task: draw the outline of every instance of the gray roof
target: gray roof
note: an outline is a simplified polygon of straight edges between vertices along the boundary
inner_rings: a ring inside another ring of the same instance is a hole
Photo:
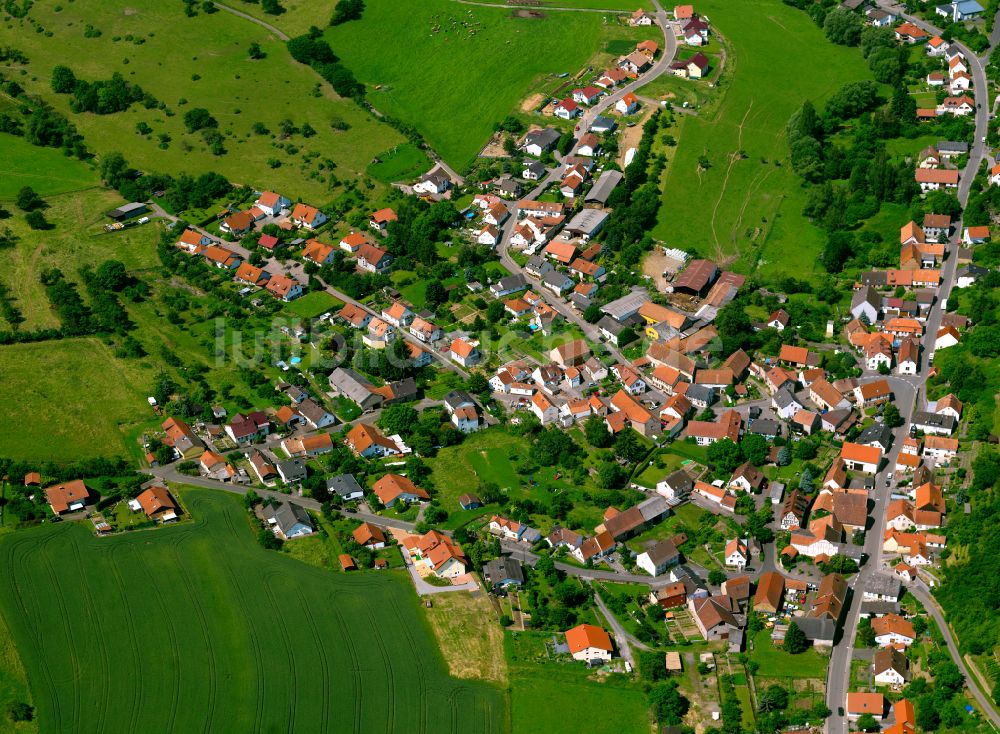
[[[973,264],[967,264],[958,270],[956,274],[957,277],[971,277],[975,279],[981,278],[989,274],[990,271],[986,268]]]
[[[627,326],[607,315],[604,315],[596,324],[597,328],[605,331],[617,337]]]
[[[522,274],[518,273],[502,278],[491,286],[491,290],[495,290],[499,292],[515,292],[527,288],[527,283]]]
[[[901,583],[898,577],[883,573],[876,573],[871,576],[865,584],[864,591],[868,593],[886,596],[898,597],[901,589]]]
[[[773,397],[774,402],[780,407],[783,408],[793,404],[802,406],[801,404],[792,392],[786,388],[783,387],[776,392]]]
[[[363,494],[363,489],[352,474],[342,474],[328,479],[326,483],[326,489],[330,492],[335,492],[339,497],[346,498],[360,493]]]
[[[486,563],[483,567],[483,574],[492,584],[498,584],[511,582],[519,584],[524,584],[524,575],[521,563],[517,560],[508,556],[502,556]]]
[[[636,505],[645,522],[649,522],[664,517],[669,511],[669,505],[664,497],[656,495]]]
[[[585,198],[585,202],[597,202],[602,204],[606,204],[608,198],[612,192],[623,179],[624,177],[620,171],[614,170],[605,170],[599,177]]]
[[[643,303],[650,299],[645,289],[638,289],[620,298],[610,302],[601,307],[602,312],[620,321],[621,321],[637,312]]]
[[[912,422],[914,425],[935,427],[944,429],[950,432],[954,431],[956,422],[954,417],[946,414],[937,414],[924,411],[919,411],[913,414]]]
[[[549,264],[541,255],[534,255],[529,257],[526,263],[526,268],[537,271],[539,271],[544,265]],[[519,273],[517,277],[521,277]]]
[[[546,170],[545,165],[538,161],[531,161],[525,168],[537,176],[541,176],[545,174]]]
[[[525,139],[525,145],[534,143],[539,145],[544,148],[552,146],[556,144],[561,136],[560,132],[553,128],[545,128],[545,129],[529,132]]]
[[[793,620],[809,641],[833,641],[837,632],[838,624],[828,618],[800,617],[796,617]]]
[[[306,462],[301,459],[296,458],[291,460],[279,461],[275,465],[283,481],[288,482],[305,479],[307,475]]]
[[[657,566],[680,559],[680,554],[674,543],[668,539],[657,543],[645,551],[653,564]]]
[[[355,402],[361,405],[372,397],[372,385],[367,379],[352,369],[339,367],[329,375],[329,384],[334,388]]]
[[[542,535],[536,528],[530,527],[525,527],[521,534],[521,540],[526,543],[533,545],[542,539]]]
[[[864,429],[854,442],[860,444],[869,444],[872,442],[878,442],[887,451],[892,442],[893,438],[892,431],[884,423],[876,422]]]
[[[984,9],[983,6],[975,0],[960,0],[953,4],[961,14],[983,13]]]
[[[298,412],[302,414],[305,418],[311,422],[316,423],[322,420],[331,413],[310,398],[305,398],[297,407]]]
[[[296,524],[300,523],[307,526],[311,529],[315,529],[311,519],[307,511],[299,505],[285,501],[275,506],[269,505],[264,509],[265,517],[269,519],[273,518],[277,527],[284,534],[288,534]]]
[[[770,419],[756,419],[747,427],[747,432],[754,434],[766,436],[773,435],[780,435],[781,429],[781,424],[777,421]]]
[[[475,401],[468,393],[463,390],[452,390],[444,396],[443,401],[448,409],[452,411],[456,410],[461,407],[469,405],[476,405]]]
[[[554,270],[545,274],[542,279],[543,283],[549,286],[564,288],[568,287],[567,283],[571,285],[573,281],[564,273]]]
[[[612,118],[604,116],[597,116],[594,120],[590,128],[591,131],[599,132],[610,131],[614,129],[618,124]]]
[[[694,485],[694,481],[688,473],[682,469],[678,469],[667,476],[664,481],[674,492],[680,494],[691,491]]]
[[[939,152],[964,154],[968,152],[969,146],[967,142],[949,141],[938,141],[936,147]]]
[[[600,209],[581,209],[569,222],[565,227],[565,230],[570,233],[582,234],[590,236],[599,231],[608,217],[608,212]]]
[[[899,602],[877,601],[863,601],[860,606],[860,614],[863,616],[880,616],[888,614],[898,614],[900,610]]]
[[[417,394],[417,388],[414,378],[408,377],[388,384],[394,396],[393,400],[398,401],[409,399],[413,399]]]
[[[713,404],[717,398],[716,390],[706,385],[700,384],[691,384],[685,394],[688,399],[693,402],[703,402],[709,405]]]
[[[852,311],[858,306],[864,303],[871,305],[876,311],[880,310],[882,299],[874,287],[869,285],[863,287],[854,293],[851,304]]]

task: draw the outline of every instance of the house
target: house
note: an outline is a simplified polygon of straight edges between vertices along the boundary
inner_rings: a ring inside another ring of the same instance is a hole
[[[926,411],[917,411],[912,415],[911,423],[914,428],[926,434],[932,434],[942,436],[950,436],[954,431],[957,426],[957,420],[952,416],[944,413],[940,414]]]
[[[940,415],[946,415],[950,416],[956,420],[960,419],[963,408],[962,402],[953,394],[949,394],[935,401],[933,412]]]
[[[882,403],[888,402],[892,399],[893,393],[891,387],[887,379],[880,379],[858,385],[854,390],[854,394],[858,405],[867,408]]]
[[[531,161],[526,164],[523,169],[521,175],[523,179],[530,181],[537,181],[542,179],[546,174],[547,170],[544,165],[538,161]]]
[[[261,440],[270,433],[270,422],[267,416],[261,411],[256,411],[249,414],[237,414],[230,423],[225,426],[225,432],[236,443],[242,445],[253,443]]]
[[[550,290],[555,294],[561,296],[573,288],[573,283],[572,279],[560,271],[553,270],[545,274],[542,279],[542,285]]]
[[[703,78],[707,73],[710,67],[710,63],[708,58],[705,54],[698,52],[684,62],[688,78],[697,79]]]
[[[957,329],[953,326],[943,326],[937,333],[934,343],[934,350],[947,348],[958,344],[960,339],[960,335]]]
[[[566,98],[557,103],[553,110],[553,114],[562,119],[571,120],[579,116],[582,112],[578,104],[571,98]]]
[[[422,536],[411,536],[406,539],[405,546],[407,551],[411,557],[431,570],[436,577],[453,579],[465,574],[467,570],[467,559],[462,549],[447,536],[432,530]]]
[[[400,450],[396,443],[387,437],[375,426],[357,422],[348,433],[346,438],[345,443],[355,455],[368,459],[372,458],[399,454]]]
[[[575,366],[582,365],[591,355],[591,350],[587,343],[581,338],[565,343],[552,349],[549,354],[550,359],[563,367]]]
[[[899,687],[905,684],[909,678],[909,669],[905,654],[891,647],[883,647],[875,652],[873,659],[873,665],[874,679],[877,684],[889,685]]]
[[[684,27],[682,33],[684,41],[687,45],[694,46],[701,46],[705,44],[707,40],[709,28],[708,24],[697,18],[692,18]]]
[[[664,609],[671,609],[684,606],[687,600],[687,590],[685,584],[679,581],[675,581],[662,587],[651,589],[649,596],[650,602],[657,604]]]
[[[963,116],[968,115],[974,112],[976,108],[974,99],[967,95],[963,95],[955,97],[947,97],[935,108],[938,115],[949,114],[956,116]],[[939,170],[937,169],[926,169],[929,170]]]
[[[851,402],[837,390],[833,386],[829,381],[824,378],[820,378],[813,381],[809,387],[809,398],[820,409],[826,411],[849,407]]]
[[[834,640],[846,607],[846,600],[848,585],[844,578],[834,573],[823,576],[811,607],[805,616],[796,618],[798,625],[815,646],[826,647],[832,646]]]
[[[329,375],[328,380],[332,393],[335,397],[342,396],[347,398],[355,403],[366,413],[379,408],[385,400],[385,396],[375,391],[374,386],[365,378],[353,369],[338,367]]]
[[[413,322],[415,315],[405,304],[400,301],[395,301],[392,305],[382,310],[381,317],[387,322],[398,328],[404,328],[408,326]]]
[[[615,549],[616,544],[613,538],[608,531],[598,532],[595,536],[586,539],[581,542],[579,546],[571,551],[572,556],[581,563],[585,563],[589,562],[596,563],[602,560]]]
[[[622,115],[628,115],[633,114],[639,109],[639,103],[637,97],[631,92],[625,95],[615,103],[615,110]]]
[[[519,273],[502,278],[490,285],[490,293],[495,298],[502,298],[527,289],[528,285],[522,274]]]
[[[476,346],[463,338],[455,338],[452,342],[449,349],[449,356],[451,360],[465,367],[471,367],[479,361],[480,355]]]
[[[687,426],[687,435],[694,437],[698,445],[706,446],[726,438],[736,443],[738,442],[742,420],[740,414],[734,410],[729,410],[713,422],[690,421]]]
[[[521,588],[524,583],[524,574],[521,562],[509,556],[501,556],[484,564],[483,569],[483,577],[491,586],[494,591],[512,587]]]
[[[191,229],[185,229],[175,246],[195,255],[203,250],[202,249],[211,245],[215,242],[211,237],[202,234]]]
[[[579,104],[590,106],[599,100],[604,93],[602,89],[589,85],[585,87],[574,89],[572,93],[573,100]]]
[[[649,69],[652,65],[652,60],[645,54],[635,50],[634,52],[621,58],[618,63],[619,67],[629,73],[635,75],[641,74]]]
[[[413,185],[413,191],[420,194],[433,195],[441,194],[447,191],[451,187],[452,183],[449,177],[442,171],[435,166],[435,169],[425,174],[417,183]]]
[[[881,308],[882,300],[876,289],[871,286],[864,286],[853,294],[851,305],[851,313],[854,318],[859,319],[866,320],[869,325],[877,323]]]
[[[147,518],[162,523],[167,523],[176,520],[180,512],[180,508],[166,488],[155,484],[138,495],[136,500]]]
[[[797,488],[787,495],[778,518],[782,530],[788,530],[804,526],[805,515],[808,510],[810,502],[809,496],[805,494]]]
[[[739,630],[740,626],[734,614],[732,607],[727,601],[730,597],[706,597],[689,598],[688,605],[697,627],[705,640],[709,641],[727,639],[731,633]]]
[[[314,207],[301,203],[295,205],[290,216],[291,221],[297,226],[312,230],[316,229],[324,224],[329,219],[326,215]]]
[[[50,486],[44,490],[46,500],[55,516],[82,510],[95,498],[86,486],[83,480],[72,480],[59,484]]]
[[[578,142],[577,153],[582,156],[592,157],[598,155],[601,149],[600,140],[595,134],[588,132],[581,136]]]
[[[970,263],[963,266],[957,270],[956,275],[955,288],[961,288],[970,287],[983,278],[989,275],[990,271],[986,268]]]
[[[383,506],[387,508],[394,506],[399,501],[410,503],[430,500],[430,497],[425,490],[415,485],[407,478],[397,474],[386,474],[375,482],[372,489]]]
[[[459,506],[464,510],[476,509],[483,506],[483,503],[479,496],[472,493],[464,493],[458,497]]]
[[[250,232],[253,228],[255,220],[253,214],[249,211],[243,211],[232,214],[223,219],[220,225],[220,230],[236,236],[240,236]]]
[[[907,337],[901,341],[897,354],[897,373],[903,375],[916,375],[919,364],[919,344],[915,339]]]
[[[531,131],[525,136],[523,147],[526,153],[537,158],[542,156],[544,153],[555,149],[561,135],[559,131],[553,128],[546,128],[538,130]]]
[[[445,407],[449,414],[452,424],[460,431],[464,433],[471,433],[482,427],[479,407],[469,394],[461,390],[453,390],[446,394],[443,399]]]
[[[935,10],[936,14],[943,17],[950,22],[955,23],[971,20],[979,17],[984,11],[983,6],[976,0],[956,0],[958,1],[942,5],[936,6]]]
[[[725,548],[724,561],[726,566],[734,567],[741,571],[747,565],[750,559],[750,555],[746,539],[736,539],[729,540]]]
[[[871,714],[876,720],[881,721],[885,715],[885,697],[881,694],[875,693],[849,692],[846,698],[846,713],[849,719],[857,719],[866,714]]]
[[[274,296],[285,302],[290,302],[303,295],[304,291],[300,283],[292,278],[281,274],[275,274],[270,277],[265,286],[265,289]]]
[[[302,251],[302,258],[319,266],[329,265],[333,263],[334,259],[335,248],[331,245],[326,244],[314,239],[309,239]]]
[[[242,260],[240,256],[234,252],[224,247],[217,245],[210,245],[203,250],[201,254],[208,262],[217,268],[221,269],[232,270],[237,268]]]
[[[191,459],[200,455],[204,450],[204,443],[194,432],[190,425],[178,417],[170,417],[160,425],[165,433],[163,443],[171,447],[184,459]]]
[[[291,201],[287,198],[277,193],[269,191],[266,191],[261,193],[255,203],[256,207],[262,211],[266,216],[273,217],[277,216],[291,205]]]
[[[753,602],[754,611],[776,614],[780,611],[784,597],[785,579],[779,572],[769,571],[762,574],[758,580]]]
[[[655,16],[645,10],[640,8],[633,12],[630,17],[629,22],[630,26],[650,26],[655,24]]]
[[[329,494],[336,494],[341,500],[346,502],[359,500],[363,498],[364,494],[363,488],[352,474],[341,474],[326,480],[326,489]]]
[[[797,399],[792,391],[786,387],[783,387],[772,396],[771,405],[782,419],[789,420],[804,407]]]
[[[293,458],[289,460],[279,461],[274,465],[280,478],[286,485],[290,485],[300,483],[306,479],[308,475],[306,463],[304,459],[300,458]]]
[[[789,325],[790,317],[788,313],[783,309],[779,308],[768,316],[767,327],[782,331]]]
[[[920,28],[912,23],[908,22],[904,22],[895,29],[895,34],[897,41],[903,42],[911,45],[924,42],[928,39],[928,34]]]
[[[892,13],[876,8],[871,8],[866,12],[866,16],[869,25],[876,27],[890,27],[896,20],[896,16]]]
[[[571,656],[576,660],[585,662],[589,664],[608,661],[612,658],[613,648],[610,637],[604,629],[590,624],[581,624],[565,632],[567,645]]]
[[[956,169],[924,169],[918,168],[915,172],[915,179],[924,193],[945,188],[957,188],[959,179],[959,171]]]
[[[313,429],[320,429],[332,425],[336,422],[336,417],[316,402],[311,398],[307,398],[298,405],[297,411]]]
[[[284,540],[290,540],[309,535],[315,532],[315,527],[307,511],[299,505],[287,501],[283,501],[275,505],[268,504],[263,507],[261,513],[265,522],[276,536]]]
[[[241,262],[234,275],[234,281],[258,287],[264,286],[270,277],[269,273],[261,268],[254,266],[247,262]]]
[[[989,226],[973,226],[964,228],[962,240],[964,244],[971,245],[982,244],[991,238]]]
[[[848,470],[872,474],[876,474],[881,461],[882,451],[880,447],[864,446],[856,443],[846,442],[842,445],[840,456]]]
[[[662,428],[660,420],[624,390],[620,390],[611,398],[610,405],[613,412],[607,416],[606,421],[611,431],[618,434],[625,426],[629,426],[645,437],[649,438],[660,435]]]
[[[681,557],[680,553],[672,540],[668,539],[658,542],[636,557],[636,565],[654,577],[662,574],[668,569],[680,563]]]
[[[388,272],[391,268],[392,262],[392,257],[387,251],[373,245],[366,243],[360,246],[357,252],[357,266],[362,270],[368,272],[380,273],[380,274]]]
[[[341,249],[351,254],[357,254],[361,247],[369,243],[366,237],[359,232],[351,231],[348,235],[344,236],[340,241],[338,245]]]
[[[894,646],[900,645],[906,647],[912,644],[917,637],[912,624],[907,620],[897,614],[888,614],[872,620],[872,627],[875,634],[876,643],[881,647]]]
[[[372,213],[369,224],[370,228],[382,235],[387,234],[389,222],[398,221],[398,216],[392,208],[384,208]]]
[[[762,472],[756,467],[751,462],[747,461],[735,470],[729,482],[729,486],[747,492],[759,493],[766,483],[766,478]]]
[[[377,526],[367,522],[364,522],[352,532],[352,537],[358,544],[371,550],[377,550],[385,547],[386,539],[382,530]]]

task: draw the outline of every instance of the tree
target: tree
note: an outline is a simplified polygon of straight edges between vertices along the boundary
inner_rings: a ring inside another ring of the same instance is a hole
[[[790,654],[799,654],[805,651],[809,647],[809,643],[804,633],[799,627],[795,621],[792,621],[789,626],[784,639],[783,646],[784,650]]]
[[[875,637],[875,633],[872,627],[870,618],[862,618],[858,624],[857,631],[857,645],[861,647],[870,648],[875,646],[876,642]]]
[[[53,70],[51,85],[54,92],[61,94],[70,94],[76,89],[77,80],[73,72],[69,67],[62,65],[56,65]]]
[[[602,313],[599,306],[596,304],[591,304],[584,310],[583,318],[589,323],[595,323],[602,318]]]
[[[758,695],[758,710],[762,712],[780,711],[787,708],[789,701],[788,691],[779,685],[773,684]]]
[[[719,586],[727,580],[727,575],[722,571],[718,569],[713,569],[709,572],[708,579],[709,583],[714,586]]]
[[[487,378],[478,372],[471,375],[467,383],[468,390],[472,393],[481,396],[486,396],[488,397],[491,391]]]
[[[248,48],[248,55],[250,59],[255,60],[263,59],[266,55],[262,49],[259,43],[253,41]]]
[[[609,448],[614,442],[614,436],[608,429],[603,418],[597,415],[592,415],[584,422],[584,434],[586,439],[590,445],[596,448]]]
[[[130,279],[123,263],[117,260],[109,260],[102,263],[97,269],[94,274],[95,281],[100,288],[116,292],[120,291],[128,285]]]
[[[799,489],[807,493],[811,493],[814,489],[814,482],[812,472],[806,467],[802,472],[799,483]]]
[[[279,15],[285,12],[285,9],[280,5],[279,0],[261,0],[261,6],[265,13],[272,15]]]
[[[8,706],[7,711],[8,718],[14,722],[28,722],[33,720],[34,716],[34,708],[25,702],[13,702]]]
[[[853,573],[858,571],[858,565],[855,560],[847,556],[836,554],[823,566],[825,573],[835,573],[846,574]]]
[[[23,211],[28,212],[44,207],[46,202],[29,186],[25,186],[20,189],[15,200],[15,205]]]
[[[630,463],[634,463],[643,458],[647,451],[646,447],[642,444],[636,431],[631,428],[627,428],[619,433],[615,439],[614,448],[614,452],[616,456]]]
[[[675,726],[681,723],[689,708],[689,701],[678,691],[678,685],[676,681],[669,681],[658,683],[651,687],[648,694],[648,699],[657,720],[660,724]]]
[[[714,465],[717,470],[724,473],[730,473],[736,469],[743,461],[739,448],[731,439],[727,438],[710,444],[707,450],[707,457],[709,462]]]
[[[779,448],[777,455],[777,462],[779,466],[788,466],[792,460],[790,448],[786,445]]]
[[[38,210],[32,210],[26,216],[26,221],[30,228],[34,230],[47,230],[52,228],[52,226],[46,219],[42,211]]]
[[[600,488],[605,489],[610,489],[619,488],[624,482],[627,476],[624,469],[615,462],[607,461],[600,464],[597,470],[597,483]]]
[[[393,405],[383,410],[377,422],[379,426],[389,435],[398,434],[405,436],[411,433],[417,425],[419,418],[417,411],[411,405]]]
[[[741,454],[745,460],[750,462],[755,466],[761,466],[767,461],[769,453],[769,447],[766,440],[762,436],[755,434],[750,434],[743,437],[739,445]]]
[[[859,717],[856,723],[859,730],[867,732],[877,731],[880,729],[880,725],[871,713],[866,713]]]
[[[352,20],[356,20],[361,18],[365,7],[363,0],[338,0],[330,20],[330,26],[336,26]]]
[[[218,127],[218,121],[204,108],[193,108],[185,113],[183,119],[186,128],[189,133],[193,133],[206,128],[214,128]]]
[[[435,308],[446,302],[448,298],[447,292],[443,284],[440,280],[435,279],[429,281],[426,286],[425,297],[427,305],[431,308]]]
[[[863,28],[863,23],[859,15],[847,9],[838,7],[827,15],[823,24],[823,30],[828,40],[838,45],[855,46],[860,42]]]
[[[895,404],[890,402],[885,405],[882,414],[883,421],[885,425],[891,428],[896,428],[903,425],[904,421],[902,416],[898,408]]]

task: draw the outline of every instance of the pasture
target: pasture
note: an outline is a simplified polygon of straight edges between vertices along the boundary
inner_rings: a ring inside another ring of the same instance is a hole
[[[373,155],[403,141],[402,136],[361,109],[352,101],[339,98],[312,69],[293,61],[282,43],[263,27],[227,12],[185,17],[183,3],[134,0],[126,4],[96,2],[34,3],[26,19],[8,21],[0,30],[0,44],[19,48],[31,59],[23,76],[19,66],[0,65],[0,72],[19,81],[29,93],[38,94],[71,119],[83,135],[88,146],[98,154],[119,150],[137,168],[168,173],[218,171],[234,182],[281,191],[294,200],[299,196],[320,205],[330,199],[329,166],[319,170],[324,158],[333,161],[340,180],[362,176]],[[166,109],[147,109],[139,103],[125,111],[106,115],[70,113],[69,95],[53,94],[49,83],[56,64],[68,64],[79,78],[89,81],[109,79],[115,71],[162,102]],[[187,133],[183,114],[196,106],[207,109],[217,121],[226,152],[215,156],[199,132]],[[308,122],[316,135],[279,135],[279,122],[287,119],[300,129]],[[267,57],[251,61],[246,50],[251,42],[259,43]],[[332,128],[330,122],[340,119],[350,127],[342,132]],[[139,122],[148,125],[153,132],[143,135],[137,131]],[[258,121],[269,131],[260,135],[252,131]],[[311,21],[323,26],[330,15]],[[67,58],[66,48],[77,52]]]
[[[19,238],[14,249],[5,250],[5,266],[0,272],[0,280],[7,285],[26,322],[20,327],[25,330],[58,326],[58,320],[52,312],[39,276],[44,269],[59,267],[69,281],[79,282],[78,269],[87,264],[95,267],[106,259],[121,260],[130,272],[145,271],[160,264],[155,249],[161,227],[152,223],[110,233],[103,232],[103,225],[111,221],[104,216],[106,212],[122,204],[122,199],[116,192],[95,188],[89,190],[47,197],[48,208],[44,211],[46,219],[54,226],[51,230],[35,231],[29,228],[20,212],[10,205],[13,216],[3,222],[2,226],[9,229]],[[42,153],[48,153],[48,149],[33,148]],[[81,288],[81,294],[86,299],[86,292]]]
[[[187,490],[183,496],[196,521],[187,525],[96,539],[80,524],[45,526],[5,536],[0,543],[5,572],[0,582],[0,607],[9,623],[28,673],[41,727],[47,731],[160,731],[501,732],[505,719],[503,693],[488,684],[450,679],[408,581],[393,574],[333,574],[258,547],[238,498],[205,490]]]
[[[65,156],[59,149],[35,147],[22,138],[0,132],[0,148],[4,152],[0,159],[0,199],[13,199],[22,187],[29,186],[42,196],[89,188],[98,184],[98,176],[90,166],[74,158]]]
[[[0,443],[4,456],[15,459],[63,462],[101,456],[124,455],[124,434],[135,426],[156,419],[144,400],[156,374],[152,365],[144,367],[142,362],[117,359],[106,344],[94,337],[0,346],[0,413],[9,417],[0,422]]]
[[[543,77],[577,72],[602,46],[606,36],[616,34],[615,25],[606,25],[603,14],[588,12],[550,12],[539,18],[513,18],[510,9],[461,5],[451,0],[368,0],[363,19],[326,30],[325,36],[336,53],[368,89],[368,99],[378,110],[414,125],[449,163],[459,169],[466,167],[487,141],[494,128]],[[391,42],[386,42],[386,28],[392,28]]]
[[[297,316],[307,319],[315,318],[328,311],[340,309],[344,304],[326,291],[313,291],[283,306],[283,310],[290,315]]]
[[[547,10],[553,7],[580,10],[608,10],[632,13],[636,8],[653,9],[651,0],[543,0],[537,5],[540,9]],[[487,4],[496,5],[502,7],[511,7],[508,3],[498,0],[486,0]]]
[[[741,259],[745,271],[757,265],[767,278],[788,275],[808,277],[815,272],[815,257],[826,241],[822,232],[801,216],[806,196],[790,166],[784,125],[806,98],[820,107],[825,99],[846,82],[871,78],[859,51],[830,44],[807,15],[776,0],[731,3],[723,0],[707,0],[698,7],[727,40],[727,58],[719,87],[720,101],[703,106],[696,116],[685,116],[679,143],[668,166],[659,220],[653,234],[665,242],[726,263]],[[675,226],[679,210],[697,212],[680,227]],[[702,155],[710,162],[706,171],[698,166]]]

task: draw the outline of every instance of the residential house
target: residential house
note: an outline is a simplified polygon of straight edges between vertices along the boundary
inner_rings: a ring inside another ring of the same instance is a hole
[[[881,448],[874,446],[863,446],[856,443],[846,442],[842,445],[840,456],[847,470],[858,471],[869,474],[876,474],[881,461],[882,452]]]
[[[680,553],[672,540],[668,539],[658,542],[639,555],[636,560],[636,565],[654,577],[662,574],[668,569],[680,563],[681,557]]]
[[[396,443],[387,437],[375,426],[362,423],[356,423],[346,436],[345,443],[351,450],[356,455],[366,459],[399,454],[400,450]]]
[[[264,505],[261,511],[265,522],[276,536],[284,540],[289,540],[310,535],[315,532],[315,527],[311,518],[306,510],[299,505],[288,501],[283,501],[275,505]]]
[[[576,660],[592,664],[610,661],[614,649],[609,635],[604,629],[590,624],[581,624],[565,632],[567,646],[572,657]]]
[[[386,546],[386,538],[384,532],[377,526],[367,522],[364,522],[352,532],[352,537],[358,544],[371,550],[378,550]]]
[[[260,441],[270,433],[270,421],[263,411],[257,411],[247,414],[237,414],[230,423],[225,426],[225,431],[230,438],[238,444],[243,445]]]
[[[384,208],[373,213],[369,223],[370,228],[382,235],[387,234],[388,226],[391,222],[398,221],[398,217],[392,208]]]
[[[304,292],[301,284],[292,278],[282,274],[273,274],[265,285],[265,289],[274,296],[285,302],[290,302],[303,295]]]
[[[383,274],[387,272],[391,269],[392,261],[392,257],[386,250],[367,243],[360,246],[357,252],[357,266],[363,271]]]
[[[326,215],[314,207],[299,202],[292,210],[290,217],[291,221],[297,226],[312,230],[316,229],[324,224],[329,219]]]
[[[873,658],[873,667],[874,679],[877,684],[888,685],[901,688],[909,679],[909,669],[905,654],[891,647],[884,647],[875,651]]]
[[[327,492],[332,495],[336,494],[341,500],[345,502],[361,500],[364,495],[364,490],[352,474],[341,474],[328,479],[327,478],[326,485]]]
[[[375,482],[372,489],[382,505],[387,508],[394,506],[398,502],[411,503],[425,501],[429,501],[430,497],[425,490],[415,485],[412,481],[405,477],[397,474],[386,474]]]
[[[82,480],[72,480],[59,484],[50,486],[44,490],[46,501],[55,515],[61,515],[82,510],[95,498]]]
[[[494,592],[511,587],[519,588],[524,585],[524,574],[521,562],[509,556],[501,556],[484,564],[483,573],[484,578],[490,585]]]
[[[480,354],[476,346],[463,338],[455,338],[452,342],[449,349],[449,355],[450,359],[464,367],[470,367],[479,362]]]

